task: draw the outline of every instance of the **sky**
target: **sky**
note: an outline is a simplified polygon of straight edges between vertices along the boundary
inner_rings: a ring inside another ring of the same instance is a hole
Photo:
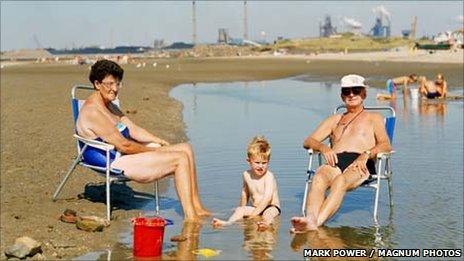
[[[163,39],[167,43],[182,41],[192,42],[192,1],[62,1],[1,1],[1,51],[30,48],[50,47],[59,49],[92,46],[114,47],[124,45],[136,45],[153,46],[153,39]],[[463,1],[284,1],[247,1],[248,25],[249,39],[272,41],[278,37],[291,38],[319,37],[319,22],[324,20],[324,15],[330,15],[334,26],[340,31],[344,29],[343,18],[353,19],[362,24],[362,32],[367,34],[373,26],[377,15],[372,10],[382,5],[391,16],[391,33],[395,36],[401,35],[401,30],[410,29],[413,16],[417,16],[417,36],[432,36],[439,32],[458,29],[463,26]],[[226,28],[232,38],[242,38],[244,30],[244,1],[196,1],[197,43],[213,43],[217,41],[219,28]]]

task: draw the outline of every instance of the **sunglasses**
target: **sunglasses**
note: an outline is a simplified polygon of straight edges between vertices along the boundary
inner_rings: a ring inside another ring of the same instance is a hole
[[[363,87],[348,87],[346,88],[342,88],[341,91],[342,95],[347,96],[349,96],[352,92],[353,94],[354,95],[360,95],[362,91],[365,88]]]

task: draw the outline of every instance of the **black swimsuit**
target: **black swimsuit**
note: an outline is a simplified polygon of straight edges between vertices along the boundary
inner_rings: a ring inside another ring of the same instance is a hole
[[[428,92],[430,93],[426,93],[428,94],[426,95],[428,99],[434,99],[440,97],[440,93],[438,92]]]
[[[265,211],[269,208],[274,207],[278,210],[280,216],[281,212],[280,206],[279,208],[277,205],[271,204],[267,206],[266,207],[259,215],[263,215]]]
[[[360,153],[352,152],[343,152],[337,154],[338,161],[339,162],[335,165],[339,167],[342,173],[346,168],[350,165],[361,155]],[[369,158],[366,164],[366,165],[370,174],[376,174],[375,161]]]

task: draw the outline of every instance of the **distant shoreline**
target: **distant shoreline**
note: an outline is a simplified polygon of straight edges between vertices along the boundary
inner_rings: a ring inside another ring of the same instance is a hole
[[[408,51],[404,50],[396,51],[359,52],[349,53],[331,53],[309,54],[266,54],[239,56],[232,56],[194,57],[187,57],[182,59],[271,59],[301,59],[309,62],[317,60],[336,61],[352,61],[375,62],[390,62],[413,63],[457,64],[464,64],[464,49],[458,49],[454,51],[447,50],[430,53],[424,50]],[[73,57],[67,56],[48,57],[45,62],[40,62],[35,59],[19,59],[12,61],[1,61],[0,63],[2,68],[12,66],[26,65],[39,63],[60,64],[69,64]],[[158,60],[175,59],[162,57],[156,58],[138,54],[132,56],[133,62],[154,61]],[[108,56],[112,57],[115,55],[103,55],[94,54],[90,55],[83,55],[80,57],[92,57],[96,59],[98,57]],[[57,62],[53,59],[58,57]]]

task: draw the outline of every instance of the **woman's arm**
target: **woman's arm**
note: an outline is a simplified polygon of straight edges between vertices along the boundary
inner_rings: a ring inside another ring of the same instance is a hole
[[[148,143],[152,142],[157,143],[163,146],[169,145],[169,142],[166,141],[148,132],[148,131],[132,122],[127,116],[122,116],[121,118],[121,122],[125,124],[129,129],[130,136],[137,141],[143,143]]]
[[[139,143],[125,138],[108,118],[99,111],[94,109],[90,109],[86,112],[81,111],[80,116],[85,117],[86,127],[91,131],[98,137],[99,137],[106,142],[115,146],[117,150],[125,154],[132,154],[155,150],[155,148],[151,148]],[[83,108],[82,110],[87,110]]]

